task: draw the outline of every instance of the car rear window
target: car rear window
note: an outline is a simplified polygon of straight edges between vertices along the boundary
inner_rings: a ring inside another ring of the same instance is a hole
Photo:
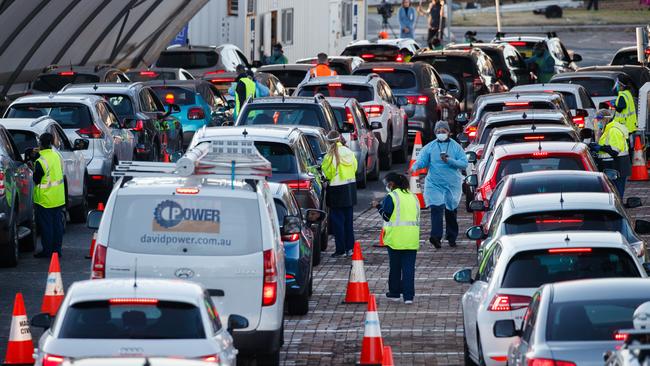
[[[434,67],[439,74],[449,74],[455,77],[464,79],[473,78],[479,74],[475,63],[471,57],[453,56],[423,56],[421,57],[415,57],[411,60],[412,62],[419,61],[423,61],[428,63]]]
[[[520,173],[549,170],[585,170],[581,159],[577,156],[551,156],[549,157],[543,157],[539,158],[535,157],[518,158],[501,160],[498,168],[496,181],[500,181],[503,176]]]
[[[576,109],[578,108],[575,94],[574,94],[570,92],[559,92],[564,98],[565,103],[568,109]]]
[[[134,113],[133,104],[131,99],[128,95],[108,94],[101,95],[111,106],[114,112],[121,118],[127,116],[132,116]]]
[[[509,41],[511,42],[506,42],[508,43],[517,49],[520,54],[525,58],[531,57],[533,55],[534,49],[538,42],[515,41]],[[548,50],[547,44],[543,43],[545,49]]]
[[[272,165],[272,173],[283,174],[298,174],[297,165],[297,160],[294,152],[288,144],[281,143],[258,141],[253,142],[260,153],[260,154],[266,158]]]
[[[622,51],[617,53],[611,63],[611,65],[640,65],[639,61],[638,61],[636,49],[632,51]]]
[[[558,211],[531,213],[515,215],[507,219],[504,227],[506,234],[519,234],[535,232],[562,231],[584,231],[591,230],[615,232],[623,232],[627,231],[623,226],[623,219],[617,212],[592,210],[566,210],[564,211]]]
[[[277,77],[281,82],[283,86],[290,88],[295,88],[305,79],[307,72],[306,70],[286,70],[288,69],[280,70],[268,70],[264,69],[259,71],[271,74]]]
[[[624,277],[640,277],[633,258],[626,252],[617,248],[584,248],[568,247],[563,243],[558,243],[557,248],[541,250],[537,250],[520,252],[510,259],[503,277],[502,288],[536,288],[544,284],[571,280],[601,278]]]
[[[378,68],[358,70],[353,74],[358,75],[367,75],[371,73],[377,73],[387,82],[393,91],[416,88],[417,86],[417,81],[415,73],[410,70],[397,70],[393,68],[382,68],[378,67]]]
[[[528,133],[514,134],[502,136],[498,138],[495,144],[497,146],[516,143],[534,142],[541,141],[549,141],[572,142],[576,142],[575,138],[572,134],[565,132],[556,132],[536,133],[530,132]]]
[[[510,186],[508,196],[517,196],[531,194],[569,192],[608,192],[606,184],[600,176],[593,175],[593,176],[570,175],[546,177],[544,180],[537,176],[519,177],[513,180]]]
[[[234,77],[217,77],[209,80],[217,89],[223,95],[228,95],[228,91],[234,82],[235,84],[236,78]]]
[[[557,105],[551,102],[540,101],[526,102],[498,102],[486,104],[473,112],[474,113],[478,113],[477,118],[472,119],[480,120],[486,113],[493,112],[511,111],[533,109],[552,110],[556,110],[558,109]]]
[[[554,120],[536,119],[522,119],[518,120],[513,120],[494,122],[487,125],[484,123],[482,123],[479,129],[480,138],[479,143],[485,144],[488,140],[490,133],[494,128],[510,126],[524,125],[528,125],[533,122],[537,124],[564,124],[563,121]]]
[[[39,146],[38,138],[34,132],[21,130],[9,130],[10,134],[11,134],[14,141],[18,150],[22,154],[27,148],[35,148]]]
[[[58,92],[65,86],[69,84],[94,83],[100,82],[100,78],[96,75],[92,74],[82,74],[74,72],[62,72],[66,75],[58,74],[51,74],[41,75],[36,78],[32,84],[32,89],[43,92]]]
[[[395,61],[398,55],[399,48],[395,46],[389,45],[365,45],[361,46],[356,46],[348,47],[343,51],[342,56],[357,56],[362,58],[366,61],[371,61],[375,62],[384,61]]]
[[[144,82],[154,80],[176,80],[177,76],[175,72],[159,71],[132,71],[130,72],[126,72],[127,77],[133,82],[139,82],[137,81]]]
[[[311,135],[305,135],[312,151],[313,155],[317,158],[323,157],[326,153],[326,146],[323,145],[321,139],[320,140],[317,136]]]
[[[284,125],[297,126],[301,125],[306,126],[322,127],[327,129],[327,125],[319,105],[315,104],[300,103],[292,105],[287,104],[281,105],[249,104],[242,113],[237,122],[237,126],[246,125]]]
[[[205,332],[199,308],[189,303],[169,301],[158,301],[154,299],[142,299],[142,303],[138,303],[135,299],[112,299],[100,301],[87,301],[74,304],[67,309],[65,317],[61,324],[60,331],[58,337],[64,339],[198,339],[205,338]]]
[[[48,115],[54,119],[64,128],[82,128],[89,127],[92,123],[92,116],[90,111],[87,106],[79,104],[58,104],[44,103],[42,104],[19,104],[11,106],[7,113],[6,117],[11,118],[37,118],[41,116]]]
[[[286,207],[282,201],[278,199],[274,199],[275,206],[278,219],[278,222],[282,223],[284,222],[284,218],[288,215],[288,211]]]
[[[319,93],[326,97],[334,97],[355,98],[360,103],[371,101],[374,99],[374,95],[372,87],[364,85],[359,85],[336,83],[329,83],[331,84],[313,85],[306,85],[301,87],[298,96],[313,96],[317,93]]]
[[[180,68],[191,69],[208,68],[217,65],[219,58],[218,54],[214,51],[202,51],[166,52],[162,51],[155,65],[159,67]]]
[[[612,96],[617,94],[614,87],[615,80],[606,78],[599,78],[579,77],[569,79],[561,78],[563,79],[554,80],[554,82],[567,83],[582,85],[591,97],[606,96]]]
[[[145,195],[141,196],[125,195],[117,195],[109,235],[109,248],[132,253],[181,256],[199,256],[203,255],[220,256],[229,256],[244,255],[259,252],[262,247],[260,224],[259,206],[256,198],[208,196],[200,195]]]
[[[159,98],[169,104],[186,105],[192,105],[196,103],[196,93],[189,89],[179,87],[165,86],[153,86],[152,88]]]
[[[632,320],[635,309],[644,302],[648,301],[648,297],[632,299],[626,298],[601,299],[593,301],[554,302],[550,304],[548,315],[546,331],[546,340],[551,341],[613,341],[618,330],[633,328]]]

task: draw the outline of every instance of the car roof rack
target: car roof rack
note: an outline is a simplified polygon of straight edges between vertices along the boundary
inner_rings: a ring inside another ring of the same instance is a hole
[[[261,180],[271,176],[272,170],[270,162],[260,154],[252,141],[230,140],[215,140],[202,142],[190,149],[175,163],[120,161],[112,175],[116,177],[187,177],[221,179],[230,179],[234,186],[235,179],[242,180],[246,179]]]

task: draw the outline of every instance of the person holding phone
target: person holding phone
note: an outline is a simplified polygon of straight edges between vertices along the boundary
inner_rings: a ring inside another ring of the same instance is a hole
[[[458,234],[457,211],[462,192],[462,176],[461,171],[467,167],[468,163],[464,150],[456,141],[450,138],[450,127],[448,122],[441,120],[436,123],[434,130],[436,139],[424,146],[417,160],[409,170],[410,172],[428,168],[424,186],[424,198],[426,206],[431,209],[431,230],[429,241],[436,248],[441,248],[441,243],[443,236],[443,216],[446,223],[446,238],[450,247],[455,247]]]

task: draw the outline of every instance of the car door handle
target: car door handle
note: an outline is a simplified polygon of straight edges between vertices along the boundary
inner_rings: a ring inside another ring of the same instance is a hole
[[[208,293],[210,296],[219,297],[223,297],[225,296],[225,292],[223,290],[217,289],[207,289]]]

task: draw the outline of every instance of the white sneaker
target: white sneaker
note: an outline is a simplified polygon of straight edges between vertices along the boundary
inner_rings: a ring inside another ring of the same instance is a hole
[[[404,304],[409,305],[413,304],[413,300],[406,300],[405,299]]]
[[[345,255],[347,257],[352,257],[353,253],[353,250],[348,250]]]

